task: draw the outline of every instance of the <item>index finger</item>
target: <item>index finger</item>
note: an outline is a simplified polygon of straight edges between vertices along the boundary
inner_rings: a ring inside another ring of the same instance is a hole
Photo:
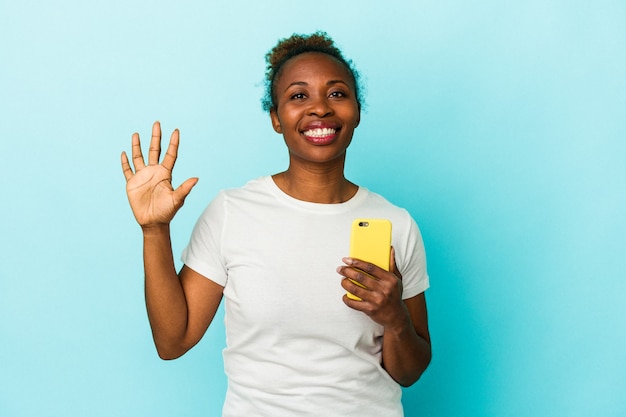
[[[348,257],[342,259],[347,266],[360,271],[376,279],[380,279],[380,277],[389,272],[382,268],[372,263],[368,262],[356,258]]]
[[[394,273],[399,279],[402,279],[402,275],[399,270],[396,263],[395,258],[395,249],[392,245],[391,249],[390,258],[390,271]]]
[[[162,163],[162,166],[170,171],[172,171],[177,158],[177,154],[179,142],[179,133],[178,129],[175,129],[171,136],[167,151]]]

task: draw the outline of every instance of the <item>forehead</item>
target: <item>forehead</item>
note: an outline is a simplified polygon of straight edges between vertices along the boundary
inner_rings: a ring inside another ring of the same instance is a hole
[[[354,89],[354,80],[351,71],[340,61],[334,57],[324,53],[318,52],[307,52],[298,55],[285,62],[277,75],[276,83],[279,84],[286,82],[290,83],[296,81],[305,81],[309,79],[341,80],[347,83]]]

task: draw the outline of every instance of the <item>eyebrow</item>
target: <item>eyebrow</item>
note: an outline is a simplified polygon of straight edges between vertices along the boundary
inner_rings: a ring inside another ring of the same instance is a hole
[[[329,80],[325,85],[329,86],[337,84],[343,84],[349,87],[348,83],[343,80],[339,79],[335,80]],[[310,85],[306,82],[302,81],[296,81],[291,83],[284,89],[286,90],[293,86],[306,86]]]

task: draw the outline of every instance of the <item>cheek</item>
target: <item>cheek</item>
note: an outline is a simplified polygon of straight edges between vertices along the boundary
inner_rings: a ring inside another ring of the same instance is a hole
[[[356,106],[355,108],[351,108],[346,110],[345,119],[343,120],[351,120],[351,125],[354,129],[355,128],[359,125],[360,121],[360,112]]]
[[[287,125],[288,126],[294,126],[301,117],[299,109],[295,106],[288,103],[280,107],[280,111],[277,114],[281,124],[285,129]]]

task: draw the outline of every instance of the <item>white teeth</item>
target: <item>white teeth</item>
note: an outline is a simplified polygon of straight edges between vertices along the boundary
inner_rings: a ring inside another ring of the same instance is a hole
[[[314,128],[316,129],[311,129],[304,132],[305,136],[316,137],[323,137],[328,136],[334,134],[336,130],[332,128]]]

